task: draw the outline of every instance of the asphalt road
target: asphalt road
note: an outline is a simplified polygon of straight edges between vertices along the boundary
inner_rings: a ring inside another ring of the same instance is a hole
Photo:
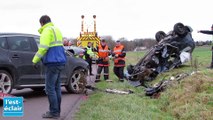
[[[48,110],[49,105],[47,97],[44,91],[42,92],[37,92],[33,91],[30,89],[25,89],[21,90],[13,90],[12,94],[16,96],[20,96],[24,97],[24,116],[22,117],[3,117],[2,115],[3,109],[2,105],[3,103],[1,100],[0,109],[0,120],[46,120],[44,119],[40,116]],[[64,87],[62,87],[62,97],[61,112],[61,116],[59,120],[72,120],[75,113],[78,109],[80,104],[83,100],[86,100],[86,96],[83,94],[70,94],[66,91]],[[93,83],[95,76],[91,76],[87,78],[87,80],[89,84],[93,84]],[[95,67],[92,68],[94,68],[93,71],[96,71]]]

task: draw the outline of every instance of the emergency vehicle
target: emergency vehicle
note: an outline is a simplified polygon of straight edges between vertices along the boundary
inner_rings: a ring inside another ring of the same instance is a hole
[[[82,18],[81,29],[80,35],[77,39],[77,46],[80,47],[86,47],[88,42],[89,42],[93,43],[93,47],[95,47],[99,45],[100,41],[100,37],[98,37],[98,35],[96,31],[96,15],[93,15],[94,21],[93,26],[94,24],[94,28],[93,31],[89,31],[89,26],[85,29],[84,15],[82,15],[81,18]]]
[[[84,20],[84,15],[81,16],[82,20],[81,25],[81,30],[80,35],[77,39],[77,46],[79,47],[86,48],[89,41],[90,42],[92,43],[92,47],[94,48],[98,48],[97,47],[100,43],[100,38],[97,33],[96,30],[96,15],[93,15],[93,24],[94,26],[93,31],[89,31],[89,25],[86,29],[85,25]],[[96,52],[94,57],[97,58],[97,54]]]

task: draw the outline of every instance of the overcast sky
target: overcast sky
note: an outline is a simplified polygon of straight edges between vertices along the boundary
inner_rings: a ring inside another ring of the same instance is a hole
[[[193,29],[193,37],[195,41],[202,40],[211,40],[213,36],[209,35],[205,35],[197,32],[197,30],[203,29],[206,30],[210,30],[212,23],[213,25],[212,6],[212,0],[33,0],[0,0],[0,32],[18,32],[25,33],[38,34],[37,30],[40,28],[39,19],[42,15],[46,14],[50,16],[54,25],[60,28],[64,37],[78,38],[81,28],[81,15],[85,15],[86,27],[93,28],[92,23],[93,17],[92,19],[93,14],[97,16],[97,31],[100,36],[107,35],[111,35],[115,39],[119,38],[124,37],[130,40],[137,38],[154,38],[156,32],[163,29],[166,33],[173,29],[173,25],[178,22],[182,22],[183,24],[191,26]]]

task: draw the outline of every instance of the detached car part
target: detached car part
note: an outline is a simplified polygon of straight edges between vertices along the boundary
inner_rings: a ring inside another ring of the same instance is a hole
[[[157,84],[152,87],[145,88],[145,95],[148,96],[153,96],[158,93],[163,91],[169,86],[175,82],[178,82],[183,79],[189,76],[190,75],[192,75],[197,72],[192,72],[191,74],[185,73],[179,74],[174,77],[173,76],[166,80],[163,80],[161,81]]]

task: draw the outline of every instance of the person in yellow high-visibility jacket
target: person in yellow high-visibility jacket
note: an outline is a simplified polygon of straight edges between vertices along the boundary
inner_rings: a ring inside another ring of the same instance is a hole
[[[91,76],[95,75],[92,73],[92,59],[94,56],[95,55],[93,51],[92,44],[91,42],[86,43],[88,44],[86,48],[85,49],[84,55],[83,58],[87,63],[88,61],[89,67],[89,72]]]
[[[64,48],[63,47],[62,35],[59,29],[55,27],[51,21],[50,17],[46,15],[45,15],[40,18],[40,23],[42,27],[39,29],[39,33],[41,34],[40,38],[40,42],[38,50],[34,57],[32,61],[34,65],[35,69],[36,67],[38,62],[42,60],[43,63],[45,67],[46,71],[45,76],[46,74],[45,81],[45,91],[48,97],[49,103],[49,111],[43,114],[42,117],[45,118],[59,118],[60,116],[61,96],[60,74],[63,69],[64,69],[66,61],[66,57]]]

